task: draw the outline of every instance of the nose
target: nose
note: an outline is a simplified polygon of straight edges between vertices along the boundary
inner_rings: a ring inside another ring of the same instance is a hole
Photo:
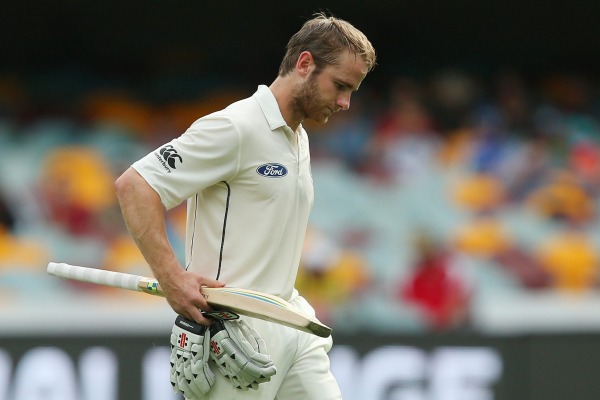
[[[350,106],[350,102],[351,94],[349,93],[344,93],[339,96],[337,101],[337,105],[343,110],[348,110]]]

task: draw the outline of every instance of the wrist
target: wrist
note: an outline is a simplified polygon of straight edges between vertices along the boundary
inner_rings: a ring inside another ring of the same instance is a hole
[[[163,289],[168,291],[171,288],[179,286],[176,282],[182,281],[181,280],[185,274],[185,270],[176,262],[171,264],[161,264],[160,268],[156,267],[152,268],[155,277],[158,281]]]

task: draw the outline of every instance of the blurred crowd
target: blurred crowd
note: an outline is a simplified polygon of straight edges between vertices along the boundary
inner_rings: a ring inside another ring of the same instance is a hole
[[[483,296],[509,296],[514,293],[563,292],[574,295],[598,290],[600,233],[597,208],[600,194],[600,101],[596,77],[565,73],[549,74],[532,78],[509,69],[486,76],[461,70],[445,69],[420,77],[398,74],[383,87],[369,86],[368,79],[353,97],[350,111],[335,115],[327,125],[306,124],[311,144],[316,197],[297,287],[314,304],[321,319],[343,330],[361,329],[374,322],[380,328],[443,331],[472,329],[472,306]],[[183,86],[186,96],[162,96],[118,85],[93,85],[55,77],[33,82],[0,75],[0,307],[5,299],[28,301],[34,286],[41,297],[57,288],[48,283],[44,268],[50,260],[147,275],[149,271],[127,233],[115,199],[113,184],[117,176],[135,160],[184,131],[197,118],[252,93],[254,88],[213,83],[168,82],[163,93],[175,93]],[[181,255],[186,210],[179,206],[168,213],[168,229],[171,242]],[[63,281],[62,287],[79,297],[101,289]]]

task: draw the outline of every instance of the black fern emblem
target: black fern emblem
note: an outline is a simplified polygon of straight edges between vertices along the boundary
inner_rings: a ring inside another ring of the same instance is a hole
[[[180,163],[183,163],[182,158],[177,152],[172,145],[166,145],[160,149],[160,153],[163,158],[172,169],[176,169],[176,160],[179,160]]]

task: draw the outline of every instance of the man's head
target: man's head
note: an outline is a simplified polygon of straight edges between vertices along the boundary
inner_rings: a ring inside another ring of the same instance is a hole
[[[282,113],[288,125],[294,129],[306,119],[321,123],[327,122],[330,116],[339,110],[348,110],[352,93],[356,91],[367,74],[375,66],[376,58],[374,48],[364,34],[345,21],[318,13],[314,18],[306,22],[300,30],[289,40],[286,54],[281,64],[278,76],[270,87],[282,108]]]
[[[319,13],[313,18],[305,22],[301,29],[291,37],[287,45],[287,50],[279,69],[279,76],[286,76],[293,71],[301,54],[306,51],[311,53],[316,67],[316,74],[327,65],[336,65],[341,62],[340,57],[348,52],[363,59],[367,69],[365,74],[371,71],[376,63],[376,56],[374,48],[364,34],[346,21],[332,17],[328,17],[323,13]]]

